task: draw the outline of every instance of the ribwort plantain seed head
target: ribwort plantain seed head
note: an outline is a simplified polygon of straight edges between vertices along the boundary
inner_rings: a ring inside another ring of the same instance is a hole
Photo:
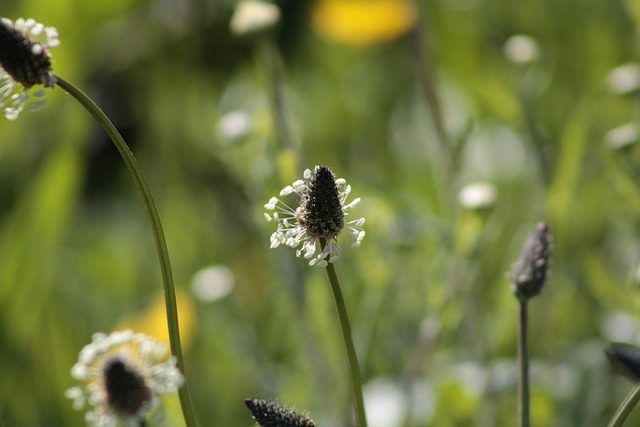
[[[256,423],[263,427],[315,427],[313,420],[290,409],[284,407],[275,402],[261,399],[246,399],[245,404],[251,413]]]
[[[160,394],[173,393],[184,384],[184,379],[176,364],[175,357],[171,356],[167,359],[166,345],[149,336],[127,330],[114,332],[110,334],[98,333],[93,335],[92,342],[84,347],[79,354],[78,361],[71,369],[71,376],[82,384],[66,390],[66,396],[73,400],[73,409],[80,410],[89,407],[85,417],[87,423],[95,427],[114,426],[121,422],[138,425],[148,413],[160,404]]]
[[[352,189],[344,179],[336,179],[332,171],[327,166],[316,166],[313,171],[306,169],[302,178],[283,188],[279,195],[288,196],[294,193],[299,197],[298,206],[294,209],[277,197],[272,197],[264,207],[274,213],[265,213],[266,220],[277,222],[277,230],[270,236],[271,248],[275,248],[283,244],[295,249],[302,244],[302,248],[297,250],[296,254],[310,260],[309,265],[322,267],[337,260],[341,254],[337,239],[344,229],[349,231],[349,237],[355,240],[351,248],[358,248],[366,234],[362,227],[365,222],[364,218],[347,221],[348,211],[360,202],[359,197],[349,203],[345,203]]]
[[[152,397],[152,392],[146,384],[144,377],[119,357],[113,357],[106,362],[103,369],[104,383],[109,406],[122,418],[128,418],[136,416],[150,401]]]
[[[46,92],[33,86],[54,87],[56,80],[52,70],[50,49],[60,45],[56,28],[46,27],[32,19],[25,20],[21,18],[13,22],[6,18],[0,18],[0,107],[3,111],[6,118],[10,120],[16,119],[25,107],[34,110],[46,105],[43,97]]]
[[[330,240],[336,237],[344,227],[344,214],[338,190],[333,172],[327,166],[316,166],[309,179],[309,189],[308,194],[302,195],[296,218],[300,226],[306,229],[310,237],[319,238]]]
[[[36,41],[28,36],[29,33],[21,31],[8,19],[0,19],[0,63],[7,74],[8,74],[17,82],[21,84],[27,89],[35,85],[41,84],[47,87],[52,87],[54,82],[52,77],[51,56],[47,45]]]
[[[513,268],[511,277],[512,285],[512,291],[520,301],[525,301],[539,294],[544,286],[546,282],[551,256],[551,249],[552,237],[547,224],[540,222],[525,243],[519,258]]]

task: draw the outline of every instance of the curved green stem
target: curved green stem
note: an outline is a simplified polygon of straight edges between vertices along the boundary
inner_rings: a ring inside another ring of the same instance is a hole
[[[358,360],[353,341],[349,319],[346,307],[336,272],[333,263],[329,263],[326,267],[327,274],[330,282],[339,318],[348,359],[356,414],[356,419],[358,427],[366,427],[367,423],[362,390],[362,385]]]
[[[148,184],[138,163],[125,141],[112,123],[97,105],[85,94],[72,84],[56,75],[56,84],[77,100],[96,120],[105,131],[119,152],[140,193],[150,221],[153,232],[161,268],[166,306],[171,353],[177,358],[177,366],[181,372],[185,372],[178,325],[177,306],[170,261],[163,230],[156,204]],[[196,423],[187,386],[179,388],[179,395],[185,422],[188,427],[195,427]]]
[[[519,405],[520,427],[530,427],[530,413],[529,377],[529,363],[527,339],[527,305],[528,301],[525,298],[518,301],[520,306],[519,315],[518,342],[519,385]]]
[[[623,425],[625,421],[636,405],[640,399],[640,383],[639,381],[628,394],[615,413],[607,425],[607,427],[619,427]]]

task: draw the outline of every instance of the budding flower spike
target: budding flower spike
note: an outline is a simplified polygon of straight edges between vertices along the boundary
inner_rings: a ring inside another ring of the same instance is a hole
[[[26,106],[29,110],[35,110],[46,105],[44,98],[45,90],[36,87],[52,88],[56,82],[51,66],[51,58],[50,49],[57,47],[60,43],[57,30],[53,27],[46,27],[32,19],[25,20],[20,18],[13,22],[6,18],[0,18],[0,106],[3,110],[5,117],[10,120],[15,120]]]
[[[276,402],[259,399],[246,399],[245,404],[251,413],[256,423],[263,427],[315,427],[313,420],[290,409],[283,407]]]
[[[310,260],[309,266],[325,267],[328,263],[332,263],[340,257],[340,248],[336,239],[345,227],[350,231],[350,238],[355,239],[352,248],[358,248],[366,234],[362,227],[365,222],[364,218],[345,222],[348,211],[361,201],[359,197],[347,204],[346,200],[351,192],[351,186],[342,178],[336,179],[332,171],[327,166],[316,166],[313,171],[306,169],[302,178],[283,188],[280,193],[281,197],[296,193],[299,197],[298,208],[292,208],[277,197],[272,197],[264,207],[274,213],[265,213],[266,220],[277,222],[277,230],[270,236],[271,248],[275,248],[283,244],[293,248],[301,247],[296,254]]]
[[[71,370],[71,376],[85,384],[68,389],[65,395],[73,400],[73,408],[80,410],[87,405],[93,408],[85,415],[87,423],[96,427],[115,427],[120,422],[135,426],[140,425],[146,414],[159,405],[159,394],[176,392],[183,384],[184,378],[176,366],[175,357],[166,358],[166,346],[149,336],[127,330],[114,332],[108,335],[103,333],[94,334],[92,342],[84,347],[80,353],[78,361]]]
[[[547,225],[542,222],[537,224],[535,229],[524,244],[521,254],[512,271],[512,292],[521,300],[526,300],[539,294],[545,284],[550,263],[552,236]]]

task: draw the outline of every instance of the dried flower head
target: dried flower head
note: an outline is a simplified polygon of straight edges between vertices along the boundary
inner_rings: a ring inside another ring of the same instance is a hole
[[[264,207],[275,213],[271,214],[265,213],[267,221],[277,221],[277,229],[271,236],[271,249],[283,244],[295,248],[303,244],[296,254],[310,260],[309,265],[322,267],[338,259],[340,255],[340,248],[337,242],[338,235],[346,228],[351,232],[350,237],[356,239],[351,248],[359,247],[366,233],[361,229],[366,219],[362,218],[346,222],[347,211],[360,202],[360,197],[347,204],[345,202],[351,191],[351,186],[343,179],[336,179],[332,171],[327,166],[316,166],[313,171],[306,169],[303,178],[282,189],[279,196],[286,196],[295,193],[299,195],[299,205],[295,210],[274,196]],[[319,246],[321,250],[317,254]]]
[[[128,330],[115,332],[108,335],[101,333],[94,334],[92,342],[84,347],[80,353],[78,361],[71,370],[71,376],[85,384],[68,389],[65,395],[72,399],[74,408],[81,411],[87,404],[93,408],[86,415],[86,421],[93,426],[114,427],[121,421],[135,425],[151,410],[159,404],[158,394],[175,392],[183,383],[183,376],[177,368],[173,357],[166,358],[166,346],[149,336]]]
[[[634,345],[623,343],[612,343],[605,349],[605,353],[613,365],[623,374],[634,382],[640,381],[640,348]]]
[[[32,111],[47,104],[42,98],[45,94],[45,90],[33,88],[36,86],[53,87],[55,83],[55,78],[52,72],[50,49],[60,45],[57,30],[53,27],[46,27],[32,19],[25,20],[20,18],[13,22],[6,18],[0,18],[0,106],[4,111],[5,117],[10,120],[15,120],[26,105]]]
[[[255,421],[262,427],[315,427],[314,421],[309,418],[284,407],[275,402],[259,399],[246,399],[245,403],[252,415]]]
[[[512,290],[519,300],[526,300],[540,293],[545,283],[549,266],[551,253],[551,241],[552,237],[547,225],[541,222],[537,224],[536,228],[524,244],[520,257],[514,266],[512,272]]]

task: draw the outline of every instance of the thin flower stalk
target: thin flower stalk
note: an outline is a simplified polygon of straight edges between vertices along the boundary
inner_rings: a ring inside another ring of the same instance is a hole
[[[640,382],[638,382],[631,390],[627,395],[607,425],[607,427],[621,427],[624,423],[632,411],[640,400]]]
[[[529,374],[528,334],[527,315],[528,317],[527,309],[528,301],[520,300],[519,306],[518,341],[518,396],[520,404],[519,409],[520,427],[529,427],[530,423],[530,397]]]
[[[333,264],[340,256],[339,236],[345,228],[350,231],[350,236],[354,241],[352,249],[360,246],[366,234],[362,227],[365,221],[364,217],[347,222],[346,217],[351,209],[360,202],[359,197],[347,204],[351,189],[344,179],[336,179],[332,171],[327,166],[316,166],[313,171],[306,169],[303,178],[284,188],[280,193],[281,197],[297,194],[299,198],[298,205],[295,210],[277,197],[272,197],[264,207],[273,213],[265,213],[266,220],[277,222],[277,228],[270,238],[272,248],[284,245],[294,248],[302,247],[296,251],[297,256],[310,259],[309,266],[326,267],[338,314],[346,350],[351,379],[357,425],[363,427],[367,425],[358,360],[353,341],[348,314],[336,272]]]
[[[357,425],[361,427],[367,427],[367,422],[363,396],[361,374],[357,355],[353,341],[350,323],[348,313],[335,268],[333,263],[326,264],[326,271],[331,287],[338,315],[349,366],[354,403]]]
[[[122,137],[110,120],[90,98],[74,85],[56,75],[56,84],[72,96],[91,114],[105,131],[119,152],[140,193],[148,215],[153,233],[160,263],[164,289],[171,353],[176,357],[177,365],[181,372],[185,372],[178,321],[176,297],[169,255],[163,229],[155,201],[144,175],[135,157]],[[187,386],[179,389],[179,395],[185,421],[188,427],[195,427],[196,423]]]
[[[525,243],[518,260],[514,265],[511,276],[512,282],[511,289],[514,295],[518,299],[519,305],[518,338],[518,375],[519,417],[521,427],[530,427],[530,421],[529,357],[528,346],[528,304],[530,299],[536,296],[541,292],[545,285],[550,264],[552,236],[547,225],[541,222],[536,227]]]

